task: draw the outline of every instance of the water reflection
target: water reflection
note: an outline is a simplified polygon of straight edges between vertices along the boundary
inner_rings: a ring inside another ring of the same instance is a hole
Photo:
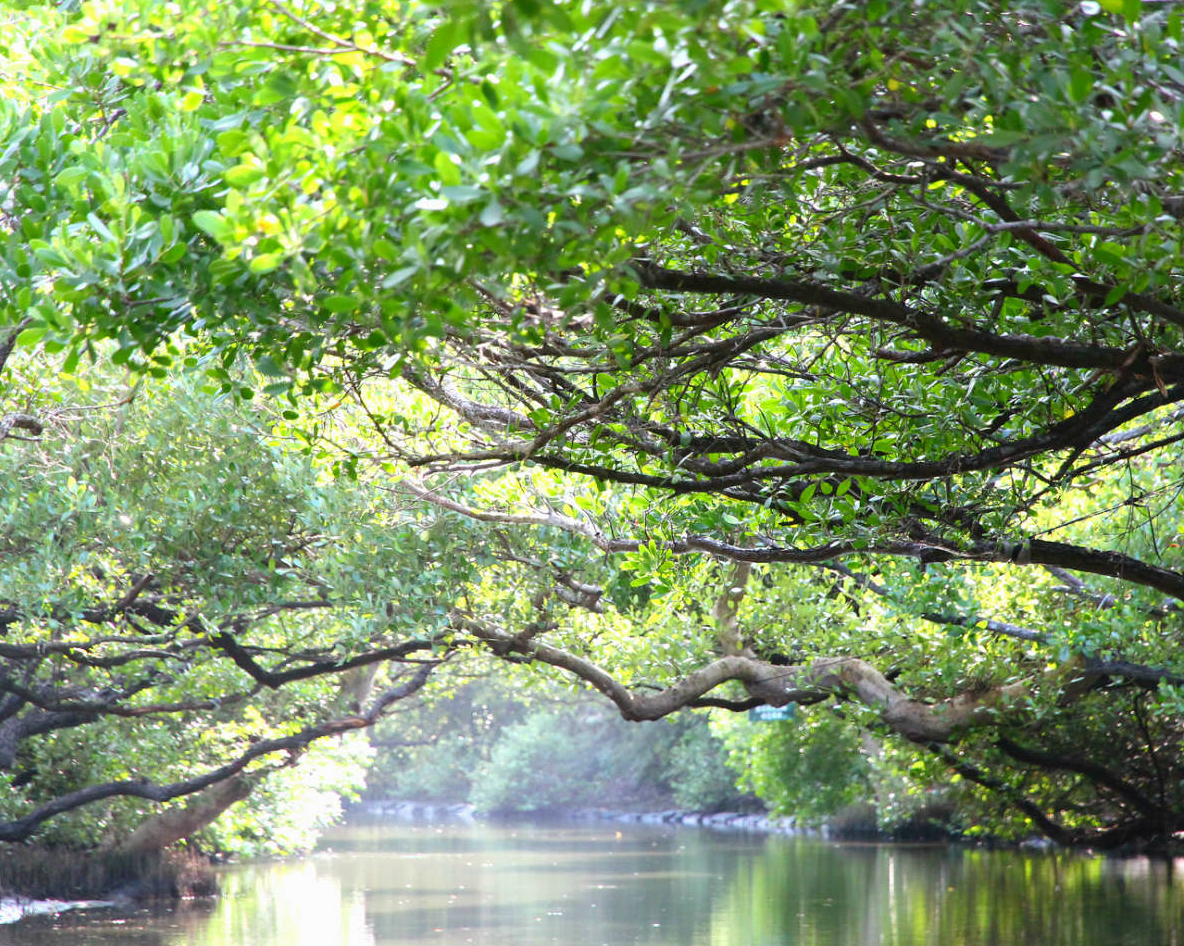
[[[1184,946],[1184,900],[1168,863],[977,851],[943,847],[837,846],[807,839],[755,838],[690,830],[465,826],[429,827],[371,823],[340,829],[326,839],[326,850],[303,860],[238,866],[226,871],[221,900],[157,913],[67,915],[0,928],[0,946],[113,946],[410,946],[414,944],[668,946],[1011,946]]]

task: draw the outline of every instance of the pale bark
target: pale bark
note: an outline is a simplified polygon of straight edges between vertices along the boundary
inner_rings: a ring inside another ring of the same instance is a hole
[[[717,599],[713,608],[713,616],[719,629],[720,652],[724,655],[738,655],[744,652],[744,640],[739,628],[738,613],[751,572],[751,562],[737,562],[734,567],[733,573],[727,586]]]
[[[1032,694],[1029,685],[1020,683],[979,688],[931,703],[906,697],[873,665],[854,657],[824,658],[802,666],[780,666],[746,655],[726,655],[689,674],[671,687],[652,693],[633,693],[605,669],[587,659],[535,640],[525,639],[470,621],[463,621],[465,629],[492,644],[515,649],[543,663],[566,670],[610,698],[626,719],[637,721],[658,719],[689,706],[712,690],[729,681],[738,681],[751,696],[771,705],[817,702],[831,695],[843,695],[875,710],[894,731],[918,743],[951,742],[961,731],[990,722],[1024,702]]]
[[[163,849],[209,825],[234,804],[248,797],[258,778],[240,773],[213,785],[191,798],[185,806],[166,810],[147,819],[120,842],[112,846],[115,851],[121,853],[148,853]]]
[[[340,685],[335,705],[338,710],[359,713],[369,701],[373,692],[375,678],[380,667],[378,663],[353,667],[341,674]]]

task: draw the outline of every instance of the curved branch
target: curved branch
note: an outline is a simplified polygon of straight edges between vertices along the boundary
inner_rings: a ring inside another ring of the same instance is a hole
[[[443,382],[437,381],[425,373],[405,368],[401,376],[410,384],[444,406],[452,410],[474,426],[497,433],[505,433],[511,431],[532,431],[536,426],[528,418],[507,408],[484,404],[467,399]]]
[[[1162,390],[1147,390],[1151,382],[1127,379],[1098,392],[1092,401],[1070,416],[1032,434],[966,452],[949,453],[930,459],[903,461],[851,454],[790,438],[706,435],[660,429],[648,431],[666,441],[665,450],[644,450],[662,457],[668,450],[676,465],[670,472],[640,472],[603,464],[592,465],[561,454],[539,452],[551,441],[575,427],[593,421],[626,395],[641,389],[636,386],[622,386],[589,407],[540,432],[533,440],[507,442],[482,450],[415,457],[408,461],[412,467],[443,467],[462,462],[510,463],[528,460],[543,467],[623,484],[647,486],[676,494],[715,493],[741,498],[740,490],[754,488],[743,497],[762,504],[770,497],[756,485],[773,482],[778,489],[794,491],[792,480],[824,476],[849,477],[867,476],[886,481],[930,481],[976,472],[998,472],[1037,457],[1062,451],[1073,451],[1072,456],[1136,418],[1184,399],[1184,382]],[[705,460],[703,455],[740,454],[728,460]],[[1100,466],[1117,461],[1121,456],[1096,461]],[[626,439],[626,446],[641,447],[634,439]],[[1067,464],[1055,480],[1070,472]],[[1156,444],[1139,450],[1156,449]]]
[[[0,416],[0,441],[10,437],[12,429],[20,429],[28,431],[36,436],[41,435],[45,427],[40,420],[32,415],[23,413],[13,413]]]
[[[1150,564],[1119,552],[1092,549],[1067,543],[1032,539],[1012,546],[978,543],[955,555],[973,560],[1001,562],[1012,561],[1021,564],[1034,564],[1058,567],[1100,575],[1156,589],[1184,601],[1184,573]]]
[[[243,772],[255,760],[280,752],[299,752],[316,740],[372,726],[390,703],[407,697],[419,690],[440,662],[434,661],[422,665],[409,680],[393,688],[378,698],[365,714],[340,718],[306,728],[292,735],[258,742],[230,762],[197,777],[162,785],[144,781],[122,781],[90,786],[55,799],[39,807],[27,816],[0,824],[0,842],[19,842],[31,837],[43,823],[60,814],[104,799],[118,796],[135,797],[158,802],[163,802],[198,792]]]
[[[723,684],[734,680],[744,686],[749,695],[773,706],[817,702],[834,694],[856,699],[875,711],[896,732],[916,742],[948,742],[964,729],[997,721],[998,715],[1024,701],[1032,692],[1026,684],[1010,684],[966,692],[932,704],[906,697],[874,666],[856,657],[823,658],[802,666],[779,666],[745,655],[725,656],[683,677],[677,684],[649,695],[632,692],[606,670],[588,659],[540,642],[462,618],[457,622],[466,630],[499,651],[513,649],[543,663],[567,671],[607,696],[630,721],[655,720],[692,705]]]
[[[1162,812],[1152,801],[1105,767],[1091,761],[1067,757],[1022,746],[1001,735],[996,741],[996,746],[1007,755],[1023,763],[1049,769],[1057,769],[1074,772],[1085,776],[1097,784],[1106,786],[1145,814],[1157,815]]]
[[[1009,801],[1011,805],[1031,819],[1047,837],[1059,844],[1067,846],[1072,845],[1077,839],[1073,833],[1053,820],[1031,800],[1001,780],[990,775],[966,761],[958,758],[948,746],[934,744],[927,747],[956,773],[962,777],[1000,795]]]
[[[687,708],[695,709],[704,708],[720,708],[735,712],[742,712],[766,705],[764,701],[756,698],[750,698],[743,700],[735,700],[717,697],[702,697],[687,703]],[[804,704],[805,700],[798,702]]]
[[[1087,660],[1084,669],[1091,674],[1122,678],[1147,687],[1156,687],[1164,683],[1174,686],[1184,686],[1184,674],[1162,667],[1155,667],[1119,660],[1101,660],[1093,658]]]
[[[272,672],[259,665],[247,650],[227,631],[209,637],[210,643],[227,654],[233,662],[258,682],[273,689],[290,682],[343,671],[383,661],[401,659],[413,653],[431,649],[439,644],[440,639],[407,641],[388,647],[366,652],[349,659],[318,661],[280,672]]]
[[[27,317],[12,328],[0,343],[0,372],[3,371],[11,354],[15,347],[17,339],[21,333],[32,324],[33,320],[31,317]]]

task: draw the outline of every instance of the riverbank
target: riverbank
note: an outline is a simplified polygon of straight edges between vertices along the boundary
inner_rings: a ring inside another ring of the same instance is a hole
[[[84,852],[59,849],[14,847],[0,850],[0,923],[8,924],[30,916],[61,913],[71,910],[122,905],[154,899],[191,899],[216,895],[217,885],[209,859],[187,852],[173,851],[133,855],[99,851]]]
[[[736,831],[761,834],[804,835],[829,837],[829,830],[800,825],[793,817],[776,817],[763,814],[736,812],[705,813],[679,809],[643,812],[624,811],[596,808],[555,808],[525,812],[479,813],[472,805],[462,803],[446,804],[396,800],[369,800],[350,805],[349,812],[371,817],[382,817],[411,822],[461,822],[527,820],[547,822],[602,823],[693,826],[722,831]]]
[[[918,811],[911,820],[890,831],[879,829],[872,806],[853,806],[837,814],[822,825],[804,825],[792,816],[774,816],[766,813],[733,811],[706,812],[673,808],[651,811],[636,811],[588,807],[558,807],[519,812],[513,811],[481,813],[472,804],[422,802],[402,800],[365,800],[352,805],[348,810],[365,816],[390,818],[411,822],[499,822],[524,820],[557,823],[603,823],[697,827],[715,831],[773,835],[816,837],[828,840],[931,842],[964,840],[950,827],[952,809],[937,805]]]
[[[0,898],[0,925],[11,924],[27,918],[46,915],[55,915],[74,910],[90,909],[116,906],[115,901],[96,900],[90,901],[40,900],[17,897]]]

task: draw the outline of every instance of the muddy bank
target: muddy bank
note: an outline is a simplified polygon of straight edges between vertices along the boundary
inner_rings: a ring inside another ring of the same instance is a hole
[[[0,848],[0,899],[4,904],[4,917],[18,910],[24,915],[34,912],[60,912],[61,904],[127,903],[153,899],[189,899],[217,894],[215,875],[207,858],[193,853],[174,851],[138,854],[28,847]]]

